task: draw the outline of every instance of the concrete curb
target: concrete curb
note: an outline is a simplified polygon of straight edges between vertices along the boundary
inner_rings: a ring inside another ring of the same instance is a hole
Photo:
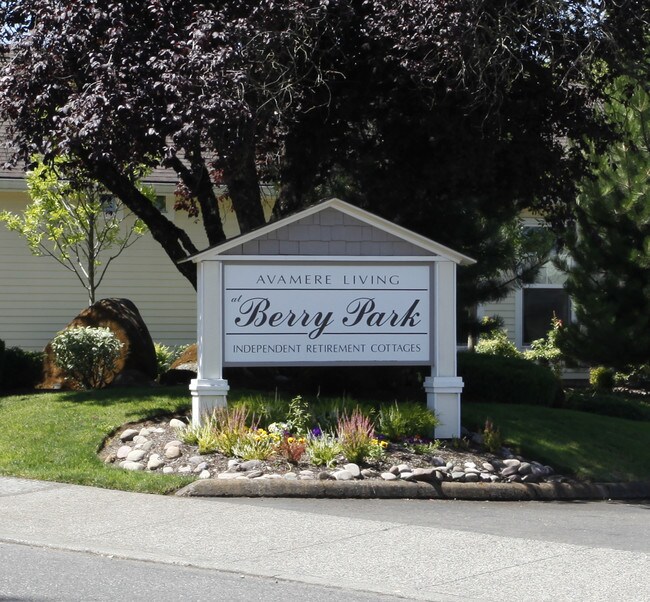
[[[314,481],[307,480],[295,481],[275,479],[234,479],[230,480],[207,479],[195,481],[175,494],[182,497],[275,497],[353,499],[394,499],[398,498],[491,501],[618,500],[650,499],[650,482],[592,484],[586,483],[550,483],[534,484],[512,483],[463,483],[445,482],[432,484],[419,482],[379,481],[362,480],[358,481]]]

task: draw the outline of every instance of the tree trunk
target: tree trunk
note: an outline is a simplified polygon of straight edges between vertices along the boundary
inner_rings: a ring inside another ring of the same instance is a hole
[[[189,157],[191,168],[186,167],[176,155],[165,163],[175,170],[192,196],[198,200],[201,211],[202,220],[209,244],[213,246],[223,242],[226,238],[219,210],[218,203],[208,169],[199,151]]]
[[[153,237],[163,248],[178,270],[192,285],[196,289],[197,283],[196,265],[191,261],[178,263],[198,251],[185,231],[175,225],[165,217],[154,206],[149,199],[142,194],[128,177],[118,171],[111,164],[96,164],[94,177],[113,193],[138,217],[147,225]]]
[[[224,177],[239,225],[241,233],[246,233],[266,223],[261,201],[260,183],[255,160],[254,124],[251,122],[244,127],[240,137],[234,144],[234,148],[225,164]]]

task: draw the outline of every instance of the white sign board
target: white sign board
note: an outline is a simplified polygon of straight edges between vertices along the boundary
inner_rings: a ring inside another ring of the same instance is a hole
[[[223,347],[225,365],[330,364],[366,364],[385,363],[426,364],[430,362],[430,271],[427,265],[359,263],[351,264],[251,263],[224,263]]]

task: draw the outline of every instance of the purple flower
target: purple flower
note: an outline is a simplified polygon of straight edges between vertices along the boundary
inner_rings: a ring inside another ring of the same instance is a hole
[[[318,427],[316,427],[311,430],[312,437],[320,437],[322,434],[322,430]]]

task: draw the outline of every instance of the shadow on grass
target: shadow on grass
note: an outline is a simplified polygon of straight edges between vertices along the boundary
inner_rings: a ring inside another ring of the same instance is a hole
[[[172,387],[145,387],[123,388],[112,388],[78,391],[50,391],[46,393],[56,393],[56,399],[60,402],[87,403],[96,405],[107,406],[136,400],[143,401],[153,401],[161,399],[177,398],[179,402],[187,402],[191,398],[187,386],[174,386]]]

